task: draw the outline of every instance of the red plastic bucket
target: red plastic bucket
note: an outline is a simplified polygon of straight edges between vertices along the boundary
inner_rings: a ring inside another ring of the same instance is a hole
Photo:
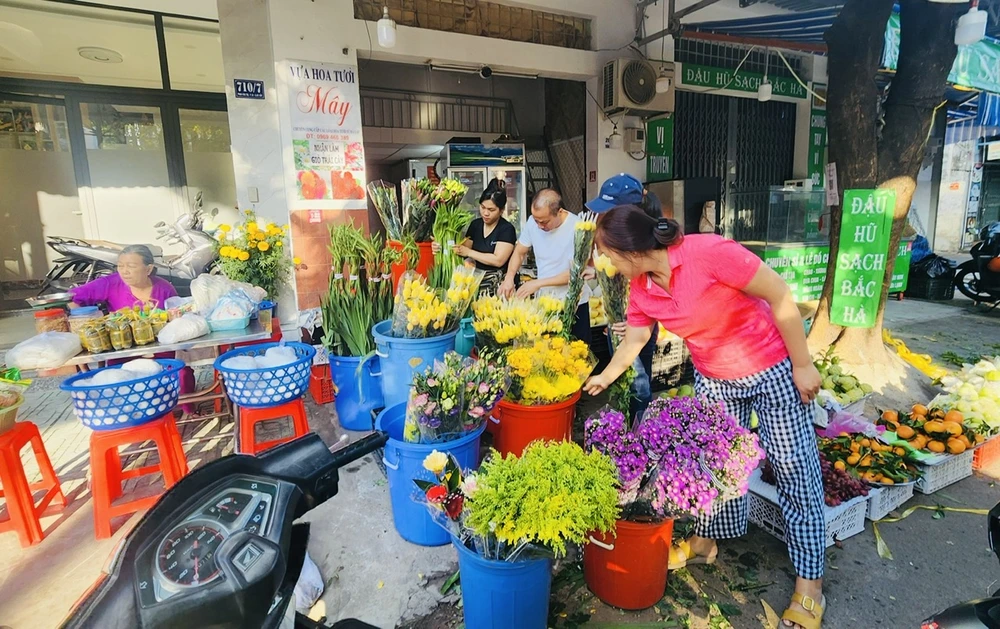
[[[596,596],[609,605],[623,609],[638,610],[652,607],[663,597],[667,581],[668,567],[673,525],[673,520],[668,519],[661,522],[649,523],[617,520],[615,534],[591,534],[590,543],[585,546],[583,562],[585,580],[589,588]]]
[[[573,420],[575,416],[575,406],[581,395],[578,391],[568,400],[555,404],[539,406],[528,406],[502,401],[495,408],[488,424],[488,430],[494,437],[494,447],[503,455],[510,453],[520,456],[527,445],[536,440],[553,441],[571,441]]]
[[[432,246],[430,242],[421,242],[417,244],[419,251],[419,258],[415,270],[420,275],[426,277],[434,261]],[[399,263],[395,264],[391,266],[391,272],[394,290],[397,288],[399,280],[406,269],[405,259]],[[403,249],[403,245],[400,241],[388,240],[387,246],[402,253]]]

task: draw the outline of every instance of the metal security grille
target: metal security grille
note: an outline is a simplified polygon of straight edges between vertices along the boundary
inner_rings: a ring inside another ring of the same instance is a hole
[[[511,133],[515,131],[512,119],[512,106],[509,100],[492,98],[441,94],[428,94],[386,89],[362,87],[361,92],[361,112],[363,125],[367,127],[378,127],[456,131],[472,133]]]
[[[720,186],[720,198],[725,205],[725,186],[728,145],[729,98],[717,95],[677,90],[676,95],[676,107],[674,127],[674,137],[675,179],[717,178]]]
[[[412,27],[583,50],[591,49],[592,21],[587,18],[507,5],[485,0],[353,0],[354,18],[375,22],[383,16],[383,6],[388,8],[390,17],[399,24]]]
[[[675,177],[679,179],[714,178],[719,182],[719,195],[725,233],[740,241],[762,240],[765,236],[769,186],[780,185],[792,177],[793,169],[796,106],[792,103],[771,101],[763,103],[751,98],[739,98],[681,90],[677,92],[674,132]]]

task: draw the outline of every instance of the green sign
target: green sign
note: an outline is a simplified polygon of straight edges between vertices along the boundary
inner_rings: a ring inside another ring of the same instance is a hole
[[[993,92],[1000,92],[1000,44],[993,40],[986,38],[974,44],[960,46],[948,80],[952,84]],[[898,12],[894,12],[890,17],[886,28],[883,58],[883,67],[894,71],[897,67],[900,41],[900,17]]]
[[[829,255],[829,246],[792,245],[784,247],[770,247],[763,254],[763,261],[781,276],[789,286],[795,301],[800,302],[814,301],[820,298],[825,280]],[[907,288],[909,265],[912,253],[912,241],[900,242],[890,286],[890,293],[901,293]]]
[[[868,189],[864,190],[845,190],[842,206],[842,220],[838,253],[835,270],[830,317],[834,324],[849,327],[872,327],[875,323],[888,256],[888,246],[895,203],[895,190]]]
[[[653,182],[669,180],[673,178],[673,117],[669,115],[667,117],[651,120],[646,123],[646,182]]]
[[[752,93],[756,93],[765,75],[742,71],[734,75],[733,70],[688,63],[683,63],[681,67],[681,75],[680,84],[684,86],[704,87],[719,90],[725,89]],[[772,85],[772,92],[776,96],[805,99],[809,96],[807,90],[794,79],[786,77],[768,77]]]
[[[829,255],[829,246],[821,245],[817,246],[800,246],[766,249],[763,258],[765,263],[782,277],[790,287],[794,300],[800,302],[818,300],[821,295],[825,279]]]
[[[827,119],[825,106],[814,99],[810,120],[810,130],[808,154],[807,174],[815,187],[824,187],[824,172],[826,161],[827,131]],[[815,86],[815,91],[825,95],[826,91],[825,86]]]

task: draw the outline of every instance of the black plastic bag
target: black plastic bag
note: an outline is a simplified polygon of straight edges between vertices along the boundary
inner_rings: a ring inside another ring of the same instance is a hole
[[[930,278],[935,278],[949,276],[954,276],[956,265],[955,261],[934,254],[930,254],[918,263],[913,265],[911,269],[911,275],[918,274]]]

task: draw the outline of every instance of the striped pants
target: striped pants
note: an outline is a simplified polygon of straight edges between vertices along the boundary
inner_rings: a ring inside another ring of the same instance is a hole
[[[791,361],[787,360],[760,373],[736,380],[720,380],[696,374],[696,390],[699,396],[710,401],[722,402],[729,413],[739,420],[744,427],[750,428],[751,411],[756,411],[759,421],[759,433],[763,448],[774,469],[777,482],[778,501],[785,521],[788,552],[798,576],[809,580],[823,577],[825,558],[825,527],[822,477],[810,405],[802,405],[798,390],[793,383]],[[716,504],[711,515],[701,518],[695,530],[697,536],[712,539],[723,539],[744,536],[747,530],[748,498],[744,497]]]

